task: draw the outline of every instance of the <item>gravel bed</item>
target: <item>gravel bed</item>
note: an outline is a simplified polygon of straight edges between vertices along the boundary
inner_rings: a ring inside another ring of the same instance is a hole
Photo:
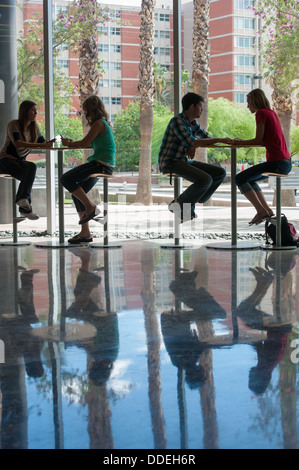
[[[146,231],[144,232],[112,232],[109,234],[109,238],[114,239],[174,239],[174,233],[158,232],[150,232]],[[231,239],[231,233],[210,233],[189,232],[181,234],[181,239],[188,239],[229,240]],[[45,231],[18,231],[18,237],[42,237],[51,238],[52,236]],[[261,233],[237,233],[237,240],[262,240],[266,237]],[[10,238],[13,236],[12,231],[0,231],[0,238]],[[65,239],[74,236],[77,232],[65,232]],[[53,235],[58,238],[58,231]]]

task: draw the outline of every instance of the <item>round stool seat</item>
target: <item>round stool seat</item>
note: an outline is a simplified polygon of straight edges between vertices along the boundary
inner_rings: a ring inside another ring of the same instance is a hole
[[[175,173],[163,173],[162,176],[168,177],[172,176],[173,177],[181,177],[181,176]]]
[[[111,174],[99,173],[95,173],[90,176],[92,177],[101,177],[110,178],[115,176],[113,174],[109,175]]]
[[[287,174],[283,174],[270,172],[266,172],[261,174],[264,176],[268,176],[279,177],[286,177],[290,176]]]

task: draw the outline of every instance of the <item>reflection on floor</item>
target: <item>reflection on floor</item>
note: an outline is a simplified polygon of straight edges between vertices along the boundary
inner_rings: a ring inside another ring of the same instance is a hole
[[[297,350],[299,344],[296,289],[298,272],[296,251],[266,252],[261,250],[223,251],[208,249],[204,246],[183,250],[164,250],[155,242],[131,241],[123,244],[122,248],[105,250],[86,247],[55,249],[28,247],[0,247],[1,318],[0,323],[0,402],[1,448],[64,449],[165,449],[298,448],[297,379],[299,354]]]

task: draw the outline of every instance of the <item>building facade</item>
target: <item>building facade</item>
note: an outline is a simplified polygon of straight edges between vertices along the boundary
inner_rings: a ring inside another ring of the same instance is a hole
[[[250,8],[254,5],[254,0],[210,0],[210,19],[209,23],[210,35],[210,72],[209,97],[216,99],[223,97],[235,103],[246,103],[246,95],[253,88],[261,86],[260,61],[256,45],[259,26],[258,19]],[[183,4],[183,9],[185,20],[185,68],[191,71],[192,67],[192,33],[193,24],[192,20],[193,8],[192,2]]]
[[[130,101],[134,100],[138,95],[140,43],[140,6],[110,5],[110,15],[111,21],[101,28],[98,34],[98,56],[103,70],[99,85],[99,94],[105,103],[112,121],[115,113],[127,107]],[[155,9],[154,60],[170,71],[173,71],[173,19],[172,10],[163,3]],[[78,85],[79,67],[78,57],[65,45],[59,54],[58,63],[63,69],[74,85]],[[42,0],[33,0],[24,4],[23,15],[19,22],[21,27],[21,23],[32,17],[33,12],[39,12],[42,17]],[[53,0],[53,18],[58,14],[66,12],[68,8],[68,2],[63,0]],[[78,108],[79,104],[78,97],[74,96],[74,109]],[[182,23],[182,45],[183,41],[183,21]]]

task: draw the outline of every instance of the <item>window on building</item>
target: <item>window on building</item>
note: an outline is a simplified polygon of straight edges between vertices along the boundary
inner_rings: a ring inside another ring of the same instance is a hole
[[[255,21],[254,18],[236,17],[234,17],[234,28],[237,29],[248,29],[253,30],[254,28]]]
[[[111,97],[111,104],[114,105],[121,105],[121,98],[119,97]]]
[[[110,102],[109,97],[103,97],[101,98],[103,102],[105,105],[109,105],[109,100]]]
[[[158,20],[165,22],[169,22],[170,20],[170,16],[169,14],[161,13],[156,13],[155,16],[156,21],[160,21]]]
[[[61,60],[57,59],[57,65],[58,67],[67,69],[69,66],[68,60]]]
[[[254,6],[254,1],[252,0],[234,0],[234,8],[240,10],[245,10],[249,8],[247,7],[251,7]]]
[[[120,10],[112,9],[110,11],[110,17],[113,18],[119,18],[120,16]]]
[[[235,74],[235,85],[247,85],[251,86],[252,84],[253,79],[253,75],[239,74]]]
[[[154,54],[157,55],[162,55],[169,56],[170,54],[170,48],[165,48],[155,47],[154,50]]]
[[[253,47],[253,46],[255,43],[255,39],[254,37],[242,36],[235,36],[234,39],[234,43],[235,47],[242,48],[248,48]]]
[[[255,64],[255,56],[251,55],[235,55],[234,58],[234,65],[237,66],[254,66]]]
[[[120,53],[121,51],[121,46],[119,45],[111,44],[110,47],[110,52],[115,53]],[[107,44],[98,44],[98,51],[101,52],[109,52],[109,45]]]
[[[109,45],[107,44],[98,44],[98,51],[101,52],[108,52],[109,50]]]
[[[111,82],[111,86],[114,87],[120,88],[121,86],[121,80],[112,79]]]
[[[67,14],[68,12],[68,6],[65,6],[54,4],[52,6],[52,12],[54,17],[57,17],[58,14]]]
[[[108,28],[106,25],[105,27],[99,26],[98,28],[98,32],[101,34],[108,35]]]
[[[100,79],[99,82],[99,87],[104,88],[108,88],[109,86],[109,80],[107,79]]]
[[[155,33],[155,38],[161,37],[159,38],[161,39],[169,39],[170,37],[170,31],[160,31],[156,30]]]
[[[101,64],[104,70],[121,70],[121,66],[120,62],[113,62],[103,61]]]
[[[111,27],[110,30],[110,34],[113,35],[120,35],[121,33],[121,29],[118,27]]]
[[[110,51],[113,53],[120,53],[121,51],[121,47],[122,46],[113,44],[111,45],[110,46]]]
[[[235,92],[235,103],[246,104],[247,102],[247,93],[237,92]]]

